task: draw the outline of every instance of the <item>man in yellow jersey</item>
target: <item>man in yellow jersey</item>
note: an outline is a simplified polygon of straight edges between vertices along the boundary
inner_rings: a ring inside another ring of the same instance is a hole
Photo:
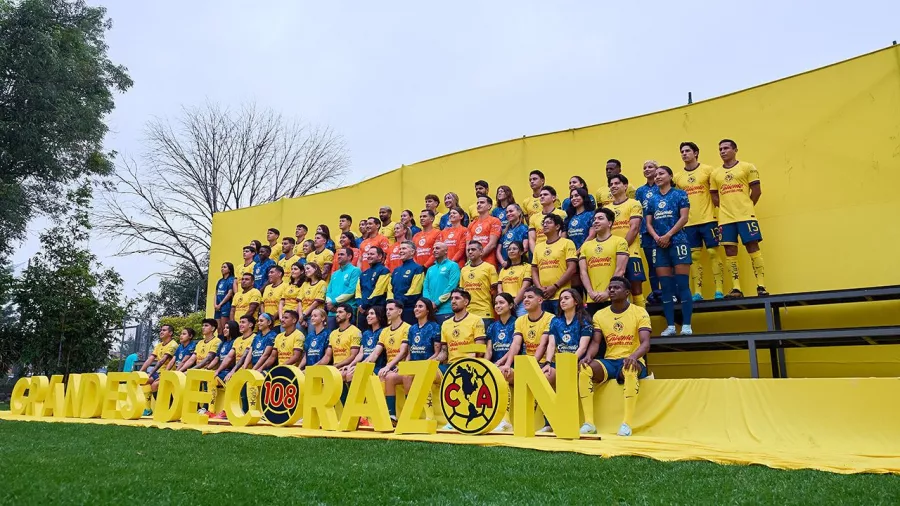
[[[599,207],[606,207],[613,202],[614,198],[608,186],[598,188],[595,194],[596,201]],[[620,161],[616,159],[609,159],[606,164],[606,179],[608,183],[611,177],[615,175],[621,174],[622,170]],[[634,187],[628,184],[626,192],[627,198],[635,198],[636,191]]]
[[[144,362],[139,372],[148,372],[151,365],[155,364],[152,370],[149,374],[151,389],[150,395],[155,398],[156,390],[151,387],[158,381],[160,371],[165,370],[169,364],[173,361],[178,342],[173,339],[174,333],[174,326],[167,324],[163,324],[159,333],[160,342],[156,344],[150,356]],[[152,416],[152,411],[149,406],[150,397],[147,397],[147,407],[143,413],[143,416]]]
[[[540,193],[544,186],[545,182],[545,177],[542,171],[538,170],[532,170],[529,175],[529,185],[532,192],[532,196],[527,197],[522,201],[521,206],[527,218],[534,214],[541,213],[542,205],[540,201]]]
[[[483,319],[486,329],[493,321],[493,313],[492,304],[494,292],[493,287],[498,281],[498,275],[495,267],[482,259],[483,245],[475,239],[467,244],[466,251],[469,262],[460,270],[460,288],[469,293],[471,300],[466,311]]]
[[[611,227],[615,219],[615,213],[610,208],[601,208],[594,215],[593,226],[594,238],[586,241],[582,246],[579,259],[581,280],[587,292],[588,297],[587,310],[589,314],[593,315],[608,304],[609,294],[607,289],[610,279],[614,276],[624,276],[630,256],[627,241],[623,238],[612,234]]]
[[[572,241],[562,236],[563,219],[554,213],[543,217],[542,225],[547,240],[535,246],[534,261],[532,267],[532,282],[535,288],[540,289],[545,299],[543,303],[544,310],[556,315],[558,308],[559,291],[571,287],[571,279],[575,276],[577,268],[576,263],[577,259],[576,248]]]
[[[251,245],[249,246],[245,246],[242,251],[243,258],[243,262],[237,266],[237,272],[235,273],[234,294],[238,293],[243,274],[248,273],[253,275],[256,264],[253,260],[257,252],[255,248]]]
[[[545,186],[540,190],[539,195],[541,209],[537,212],[533,213],[529,218],[529,242],[533,247],[533,251],[537,251],[538,244],[544,242],[546,239],[543,229],[543,225],[544,217],[553,214],[559,216],[565,224],[566,213],[556,207],[557,199],[557,194],[555,190],[552,186]],[[565,227],[560,229],[563,237],[565,237]]]
[[[438,196],[434,194],[428,194],[425,198],[425,208],[435,214],[433,222],[437,228],[440,221],[444,214],[439,212],[440,200]]]
[[[764,274],[765,270],[763,258],[759,245],[762,235],[755,213],[755,207],[761,195],[760,179],[757,169],[752,163],[737,161],[737,145],[733,140],[725,139],[719,142],[719,152],[724,164],[714,170],[710,179],[710,193],[713,205],[719,208],[719,239],[725,250],[727,271],[731,274],[733,288],[726,298],[738,298],[744,296],[740,285],[737,255],[738,236],[749,254],[756,278],[757,296],[767,296]]]
[[[472,299],[471,295],[463,289],[456,289],[451,292],[450,302],[454,317],[445,320],[441,326],[441,338],[442,352],[447,358],[447,363],[439,365],[440,372],[444,375],[450,363],[461,358],[474,356],[474,354],[464,351],[463,347],[476,343],[481,344],[487,343],[486,333],[483,319],[467,311]],[[449,423],[442,428],[446,430],[455,430]]]
[[[338,326],[330,333],[328,347],[332,348],[333,365],[345,379],[341,396],[342,406],[346,401],[346,397],[349,390],[350,378],[345,377],[346,372],[361,348],[361,331],[351,323],[355,313],[353,309],[348,303],[339,303],[335,311],[335,320]]]
[[[710,260],[715,286],[714,299],[720,299],[724,297],[722,261],[718,253],[718,226],[710,192],[710,178],[714,167],[698,162],[699,148],[694,142],[681,142],[680,147],[681,157],[685,165],[672,176],[674,185],[686,192],[690,203],[688,224],[683,228],[688,237],[692,257],[691,270],[691,278],[693,289],[693,301],[703,300],[702,289],[703,267],[701,260],[701,254],[704,244]]]
[[[392,220],[392,209],[388,206],[384,206],[379,209],[380,228],[378,233],[388,239],[389,243],[392,244],[396,241],[395,233],[394,229],[396,224]]]
[[[406,359],[408,352],[408,345],[407,338],[410,326],[402,320],[403,304],[395,299],[388,299],[385,305],[385,312],[388,325],[382,329],[376,349],[381,348],[378,353],[384,354],[387,363],[378,373],[379,378],[383,381],[388,409],[392,419],[396,420],[396,395],[395,390],[397,385],[402,383],[402,378],[398,373],[397,367],[400,362]]]
[[[249,315],[255,318],[258,309],[262,300],[262,297],[259,291],[253,287],[254,278],[252,273],[244,273],[240,279],[241,288],[234,296],[230,319],[237,321],[242,315]]]
[[[611,231],[613,235],[624,238],[627,242],[630,256],[626,270],[626,277],[631,283],[631,290],[633,301],[637,306],[645,307],[645,299],[642,293],[642,286],[646,276],[640,252],[640,227],[643,220],[643,207],[638,201],[627,196],[628,180],[623,174],[617,174],[609,177],[610,191],[614,199],[607,207],[613,211],[615,218]]]
[[[547,347],[550,323],[555,315],[544,310],[544,293],[536,287],[530,287],[525,290],[523,304],[527,312],[524,317],[517,318],[515,325],[514,341],[512,346],[523,354],[534,357],[539,363],[543,362]]]
[[[279,257],[277,263],[282,269],[285,274],[289,275],[291,266],[300,260],[301,256],[296,251],[298,248],[295,239],[292,237],[286,237],[282,239],[282,253]]]
[[[582,366],[588,365],[593,370],[593,381],[599,384],[614,379],[620,384],[624,384],[625,409],[622,423],[618,431],[618,436],[630,436],[632,432],[632,419],[637,400],[638,390],[638,380],[646,377],[648,373],[644,356],[649,351],[651,329],[650,318],[645,309],[628,302],[628,280],[618,276],[611,279],[608,288],[610,295],[611,305],[595,314],[593,318],[594,334],[587,353],[581,361]],[[603,358],[597,358],[601,344],[605,339],[606,349]],[[583,404],[585,409],[593,410],[592,401],[584,398],[588,405]]]
[[[270,257],[277,262],[281,255],[283,251],[283,244],[279,239],[280,235],[280,231],[275,228],[269,228],[266,235],[267,239],[271,252]]]
[[[316,233],[314,241],[314,250],[306,256],[307,263],[313,263],[318,264],[322,272],[323,279],[327,281],[327,280],[330,275],[332,266],[334,259],[334,253],[330,250],[326,248],[327,238],[323,233]]]
[[[221,341],[216,334],[218,323],[214,318],[203,319],[201,329],[202,339],[197,342],[194,351],[194,364],[192,368],[202,370],[214,367],[217,357],[217,351]],[[208,405],[201,405],[198,410],[198,414],[206,414],[208,411]],[[206,392],[210,385],[203,383],[201,387]],[[215,380],[212,386],[215,389]]]
[[[267,284],[262,295],[263,312],[267,313],[273,317],[273,330],[276,334],[281,332],[280,327],[281,323],[278,316],[281,301],[284,297],[284,292],[288,285],[282,281],[284,273],[283,268],[277,265],[269,270],[269,284]]]
[[[308,227],[304,224],[298,224],[296,228],[295,235],[295,242],[298,248],[306,239],[308,232]]]
[[[248,358],[255,334],[256,318],[250,315],[242,315],[238,322],[241,335],[234,339],[234,343],[231,352],[233,360],[233,365],[230,372],[225,377],[226,384],[230,379],[238,370],[247,368],[249,364]]]
[[[487,182],[483,180],[480,180],[475,182],[474,186],[475,190],[475,201],[468,208],[468,214],[471,219],[474,219],[479,216],[478,205],[478,199],[481,197],[485,197],[489,195],[489,186]]]
[[[273,363],[268,366],[270,367],[277,365],[288,365],[299,366],[302,357],[304,344],[304,335],[297,327],[297,323],[299,319],[299,313],[294,310],[285,310],[283,315],[282,324],[283,331],[275,338],[275,349],[276,353],[271,356],[277,356],[277,364]]]

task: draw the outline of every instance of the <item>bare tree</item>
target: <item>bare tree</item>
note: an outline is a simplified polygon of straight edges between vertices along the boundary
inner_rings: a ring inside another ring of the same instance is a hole
[[[174,123],[166,119],[153,119],[147,126],[145,152],[140,163],[132,158],[122,158],[112,181],[106,185],[96,212],[96,222],[101,233],[119,242],[121,255],[140,254],[161,256],[175,264],[184,262],[193,266],[201,278],[206,276],[205,256],[209,251],[213,214],[274,201],[284,197],[298,197],[322,188],[340,184],[350,162],[343,138],[327,127],[317,127],[287,119],[272,110],[261,110],[251,104],[234,111],[210,104],[201,107],[186,109]]]

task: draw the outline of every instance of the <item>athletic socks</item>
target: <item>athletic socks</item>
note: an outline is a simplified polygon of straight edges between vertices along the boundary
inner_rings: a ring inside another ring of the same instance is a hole
[[[342,385],[342,390],[340,398],[340,402],[342,406],[346,405],[346,402],[349,391],[349,384],[345,382]]]
[[[675,274],[674,279],[677,291],[682,304],[683,320],[683,325],[687,325],[690,326],[691,322],[693,301],[691,297],[690,284],[689,276],[684,274]]]
[[[757,286],[765,286],[765,267],[763,259],[761,250],[757,250],[756,252],[749,254],[756,279],[757,283]]]
[[[389,413],[391,417],[396,417],[396,395],[386,395],[386,401]]]
[[[645,308],[646,306],[646,300],[643,294],[639,294],[637,295],[632,295],[632,300],[634,304],[640,307]]]
[[[662,299],[663,311],[668,325],[672,327],[675,323],[675,311],[673,298],[675,294],[675,281],[673,276],[660,276],[659,280],[662,291]]]
[[[594,417],[594,393],[593,372],[590,367],[584,367],[579,369],[578,383],[581,406],[584,412],[584,422],[595,426]]]
[[[647,265],[647,269],[649,276],[649,280],[650,286],[652,291],[658,293],[660,290],[660,285],[658,277],[656,274],[655,269],[652,263],[652,248],[643,248],[645,258]]]
[[[739,276],[738,257],[736,256],[726,256],[725,262],[726,270],[730,274],[732,282],[732,289],[737,290],[743,292],[741,288]]]
[[[703,267],[701,261],[701,248],[693,248],[691,251],[691,259],[692,261],[690,269],[690,275],[691,289],[693,293],[702,295],[702,287]]]
[[[709,248],[706,250],[710,259],[711,267],[714,279],[715,289],[717,292],[724,293],[723,270],[723,266],[721,258],[718,253],[718,248]]]
[[[638,392],[638,380],[637,376],[638,372],[633,369],[630,368],[623,370],[624,380],[624,411],[623,422],[631,427],[637,400]]]

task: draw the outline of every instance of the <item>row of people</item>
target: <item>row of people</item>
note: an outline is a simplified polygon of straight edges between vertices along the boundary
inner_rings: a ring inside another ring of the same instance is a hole
[[[646,310],[629,302],[629,281],[617,275],[608,283],[610,306],[591,316],[587,313],[579,291],[569,288],[562,291],[556,313],[544,311],[544,291],[534,286],[524,290],[524,315],[516,316],[514,298],[509,293],[499,293],[492,301],[496,317],[488,321],[469,310],[473,295],[463,289],[455,288],[448,294],[452,315],[440,324],[436,317],[436,303],[427,298],[419,298],[413,306],[413,323],[404,322],[405,305],[400,300],[390,299],[383,304],[370,307],[365,313],[367,328],[361,329],[353,324],[354,310],[348,303],[339,303],[334,310],[336,327],[328,329],[326,311],[320,307],[313,309],[305,332],[298,324],[302,318],[296,310],[287,310],[280,316],[282,329],[275,329],[276,316],[263,312],[258,319],[248,313],[227,322],[220,337],[216,334],[217,320],[203,320],[202,339],[193,343],[193,329],[182,329],[178,345],[173,340],[174,328],[165,324],[160,332],[160,342],[140,370],[151,372],[151,392],[157,391],[160,370],[213,369],[220,385],[225,385],[239,369],[254,369],[264,374],[274,365],[293,365],[302,369],[315,365],[329,365],[337,368],[345,382],[343,402],[357,365],[362,361],[375,363],[375,372],[382,381],[390,415],[396,420],[396,387],[402,384],[409,390],[412,378],[399,375],[398,366],[401,361],[433,360],[439,362],[439,372],[434,381],[439,384],[451,361],[474,355],[463,351],[468,344],[486,343],[485,358],[495,363],[511,386],[515,383],[514,357],[521,354],[535,357],[551,384],[556,384],[555,356],[560,353],[574,353],[579,361],[579,396],[586,419],[580,433],[595,434],[593,386],[613,379],[624,385],[625,411],[618,435],[631,436],[631,426],[638,393],[638,380],[647,377],[646,354],[649,349],[650,323]],[[508,411],[497,431],[507,431],[512,429]],[[248,388],[246,403],[255,403],[259,392]],[[225,412],[211,414],[215,418],[226,419]],[[548,424],[541,431],[552,431]]]

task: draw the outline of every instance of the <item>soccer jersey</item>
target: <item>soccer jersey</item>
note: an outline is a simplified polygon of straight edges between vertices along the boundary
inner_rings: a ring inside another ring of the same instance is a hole
[[[595,211],[584,211],[568,218],[566,225],[566,237],[572,241],[575,245],[576,249],[580,249],[582,245],[587,238],[591,228]]]
[[[606,206],[614,212],[615,218],[611,228],[612,234],[625,239],[630,228],[633,219],[639,222],[643,220],[643,207],[636,199],[629,198],[619,204],[612,203]],[[635,235],[634,239],[629,248],[629,253],[631,257],[640,257],[640,244],[639,235]]]
[[[288,335],[284,331],[278,335],[275,340],[275,348],[278,358],[278,364],[285,364],[292,357],[294,350],[303,350],[305,338],[302,332],[296,329]]]
[[[317,333],[311,324],[304,342],[307,360],[306,366],[313,366],[323,359],[324,355],[329,343],[329,330],[324,326],[321,331]]]
[[[232,277],[223,278],[218,281],[216,287],[216,292],[215,303],[218,304],[222,303],[222,302],[229,291],[233,289],[235,279],[232,275]],[[229,309],[231,305],[232,301],[227,302],[229,303],[223,304],[223,308]]]
[[[528,263],[521,263],[523,264],[511,265],[501,270],[499,274],[499,280],[500,286],[499,293],[507,293],[516,298],[523,285],[525,280],[531,280],[532,266]]]
[[[311,307],[312,303],[316,301],[320,301],[324,302],[325,297],[326,283],[320,280],[314,284],[310,284],[307,280],[301,287],[300,292],[300,301],[303,312],[304,311]]]
[[[271,251],[270,258],[275,259],[279,259],[283,252],[283,248],[282,244],[279,239],[274,245],[269,245]]]
[[[286,257],[282,255],[277,264],[283,268],[286,278],[289,278],[292,266],[301,260],[300,256],[292,252],[291,257]]]
[[[575,245],[571,240],[564,238],[559,238],[551,243],[545,242],[536,246],[534,258],[534,263],[538,268],[540,279],[541,286],[549,286],[558,282],[566,271],[568,260],[575,261],[577,257]],[[553,300],[558,300],[560,291],[571,287],[570,281],[558,286],[558,291],[550,298]]]
[[[550,323],[554,317],[551,313],[542,311],[541,316],[533,322],[528,314],[516,319],[515,328],[515,335],[520,335],[523,339],[524,354],[530,356],[534,356],[541,342],[543,335],[549,332]]]
[[[218,337],[214,337],[207,341],[204,338],[197,342],[194,352],[196,356],[196,364],[198,364],[207,358],[210,353],[216,353],[222,341]]]
[[[394,230],[396,223],[394,222],[390,222],[386,225],[382,225],[379,230],[379,234],[385,237],[391,245],[396,242]]]
[[[494,321],[487,329],[487,338],[491,347],[491,361],[496,363],[500,359],[504,357],[511,347],[515,333],[515,326],[517,318],[514,316],[510,316],[505,324],[499,320]]]
[[[675,225],[680,218],[680,211],[685,208],[689,208],[690,204],[687,195],[684,191],[677,188],[671,188],[666,194],[658,193],[650,199],[646,213],[653,216],[652,225],[654,230],[659,237],[669,232]],[[671,245],[688,244],[688,238],[682,227],[671,239]]]
[[[334,254],[330,249],[324,248],[321,253],[313,251],[306,256],[307,263],[314,263],[318,265],[324,274],[325,264],[332,264],[334,260]]]
[[[481,262],[477,267],[467,263],[461,270],[460,277],[460,287],[469,293],[472,298],[468,307],[468,312],[476,315],[482,318],[491,318],[493,314],[491,295],[491,287],[498,282],[498,277],[497,272],[494,266],[486,262]]]
[[[268,276],[270,269],[276,265],[275,260],[269,258],[264,261],[256,263],[253,270],[254,280],[254,288],[261,291],[268,281]]]
[[[500,242],[500,246],[501,254],[505,261],[509,260],[507,250],[511,243],[516,242],[524,243],[524,241],[528,239],[528,225],[521,223],[515,227],[511,227],[502,234]]]
[[[543,222],[545,217],[549,214],[555,214],[559,216],[565,221],[567,217],[565,213],[559,209],[555,209],[550,213],[537,212],[529,217],[529,230],[535,230],[535,241],[536,245],[546,242],[546,237],[543,231]]]
[[[466,259],[465,250],[468,237],[468,232],[466,228],[461,226],[457,227],[450,227],[441,231],[441,241],[445,243],[448,250],[447,257],[456,261],[461,267],[465,265]]]
[[[478,241],[482,246],[486,248],[491,237],[497,238],[498,243],[501,235],[502,227],[500,220],[492,216],[488,216],[484,218],[478,217],[471,222],[468,228],[468,236],[469,240]],[[496,257],[493,251],[484,256],[483,260],[488,263],[496,267],[497,263]]]
[[[650,198],[654,195],[658,193],[658,189],[656,185],[645,184],[637,189],[635,197],[641,204],[646,217],[646,212],[648,208]],[[641,224],[641,234],[643,235],[647,234],[646,222],[642,217]]]
[[[275,326],[280,326],[279,311],[279,306],[288,284],[282,281],[277,287],[271,284],[266,286],[262,298],[264,312],[273,316]]]
[[[608,207],[613,201],[613,197],[608,186],[599,188],[595,193],[596,201],[601,207]],[[626,198],[634,199],[636,195],[636,190],[630,183],[626,190]]]
[[[393,329],[389,326],[381,329],[381,334],[378,342],[384,347],[387,362],[391,361],[399,354],[401,346],[407,339],[410,326],[405,322],[400,324],[397,328]]]
[[[583,337],[591,338],[593,334],[593,327],[590,321],[574,318],[571,322],[567,322],[565,317],[555,316],[551,321],[548,334],[554,338],[557,352],[562,353],[576,353]]]
[[[282,293],[282,297],[285,302],[284,307],[284,311],[289,310],[300,311],[299,307],[301,292],[302,294],[301,287],[291,283],[287,283]]]
[[[508,225],[508,221],[505,208],[498,207],[494,207],[491,212],[491,215],[499,220],[501,225],[501,229],[505,229]]]
[[[403,261],[400,254],[400,248],[402,243],[396,242],[389,247],[384,264],[392,273]]]
[[[186,345],[179,343],[174,354],[175,364],[173,369],[181,366],[185,360],[189,358],[193,354],[195,350],[196,344],[194,341],[191,341]]]
[[[344,330],[337,328],[332,331],[329,338],[329,345],[332,349],[333,357],[333,362],[336,364],[350,358],[355,354],[353,348],[359,348],[361,343],[361,332],[356,326],[350,325]]]
[[[374,331],[368,330],[362,333],[361,343],[362,357],[360,360],[366,360],[375,350],[379,342],[381,332],[382,328]],[[386,363],[385,354],[383,353],[375,360],[375,369],[376,371],[383,367]]]
[[[569,196],[562,201],[561,209],[567,213],[571,205],[571,200]],[[588,199],[593,205],[595,209],[597,208],[595,196],[589,193],[588,195]]]
[[[220,364],[224,362],[228,355],[233,349],[234,341],[232,340],[222,340],[216,351]],[[235,365],[232,362],[231,366]]]
[[[413,240],[415,247],[415,253],[414,260],[419,264],[426,268],[430,267],[434,263],[433,250],[433,245],[441,235],[441,230],[432,228],[430,231],[421,231],[414,235]]]
[[[455,316],[444,321],[441,327],[441,341],[447,345],[448,351],[448,362],[468,356],[468,353],[461,351],[460,348],[466,345],[474,344],[476,339],[483,339],[486,335],[483,319],[475,314],[469,313],[462,319],[457,321]]]
[[[683,167],[673,175],[673,184],[686,193],[690,202],[690,209],[687,225],[697,225],[716,221],[714,208],[710,194],[710,177],[714,167],[700,163],[695,169],[689,171]]]
[[[439,223],[439,227],[442,231],[450,227],[449,212],[441,216],[440,220],[435,220]],[[468,227],[470,218],[468,214],[464,210],[460,224],[464,227]]]
[[[719,225],[743,221],[755,220],[755,208],[750,196],[750,185],[760,181],[758,170],[753,164],[739,161],[732,168],[719,167],[714,170],[710,178],[710,189],[719,193]]]
[[[276,332],[274,330],[270,330],[267,334],[263,334],[259,331],[254,338],[250,352],[251,361],[251,365],[254,366],[260,361],[267,347],[273,347],[277,336]]]
[[[616,263],[618,256],[629,257],[628,246],[624,238],[612,235],[605,240],[594,239],[585,243],[582,247],[580,257],[584,259],[587,265],[587,270],[593,291],[601,292],[606,290],[609,281],[615,273]]]
[[[612,307],[608,307],[597,312],[593,318],[593,326],[601,331],[606,344],[606,351],[603,358],[610,359],[620,359],[625,358],[632,354],[640,345],[639,330],[651,330],[650,318],[646,310],[634,304],[629,304],[625,311],[618,313],[613,312]],[[645,363],[642,357],[639,362]]]
[[[523,202],[521,203],[521,207],[526,215],[527,218],[535,214],[541,213],[543,207],[540,202],[539,197],[531,196],[525,198]]]
[[[360,269],[363,271],[367,270],[370,266],[367,260],[367,256],[366,254],[371,248],[376,247],[382,250],[386,255],[388,251],[390,244],[387,238],[379,234],[373,237],[364,239],[360,244],[359,251],[360,249]]]
[[[426,360],[434,354],[434,343],[440,343],[441,339],[441,331],[440,327],[436,322],[428,321],[422,327],[418,322],[410,326],[408,331],[407,340],[409,347],[409,360]]]
[[[261,295],[258,289],[252,288],[244,292],[242,288],[234,297],[233,307],[236,321],[245,315],[250,314],[250,305],[254,303],[261,304]],[[255,318],[259,308],[250,315]]]
[[[238,280],[242,279],[243,275],[248,273],[252,275],[254,274],[254,270],[256,265],[256,262],[251,261],[249,265],[239,265],[238,268],[237,278]]]

